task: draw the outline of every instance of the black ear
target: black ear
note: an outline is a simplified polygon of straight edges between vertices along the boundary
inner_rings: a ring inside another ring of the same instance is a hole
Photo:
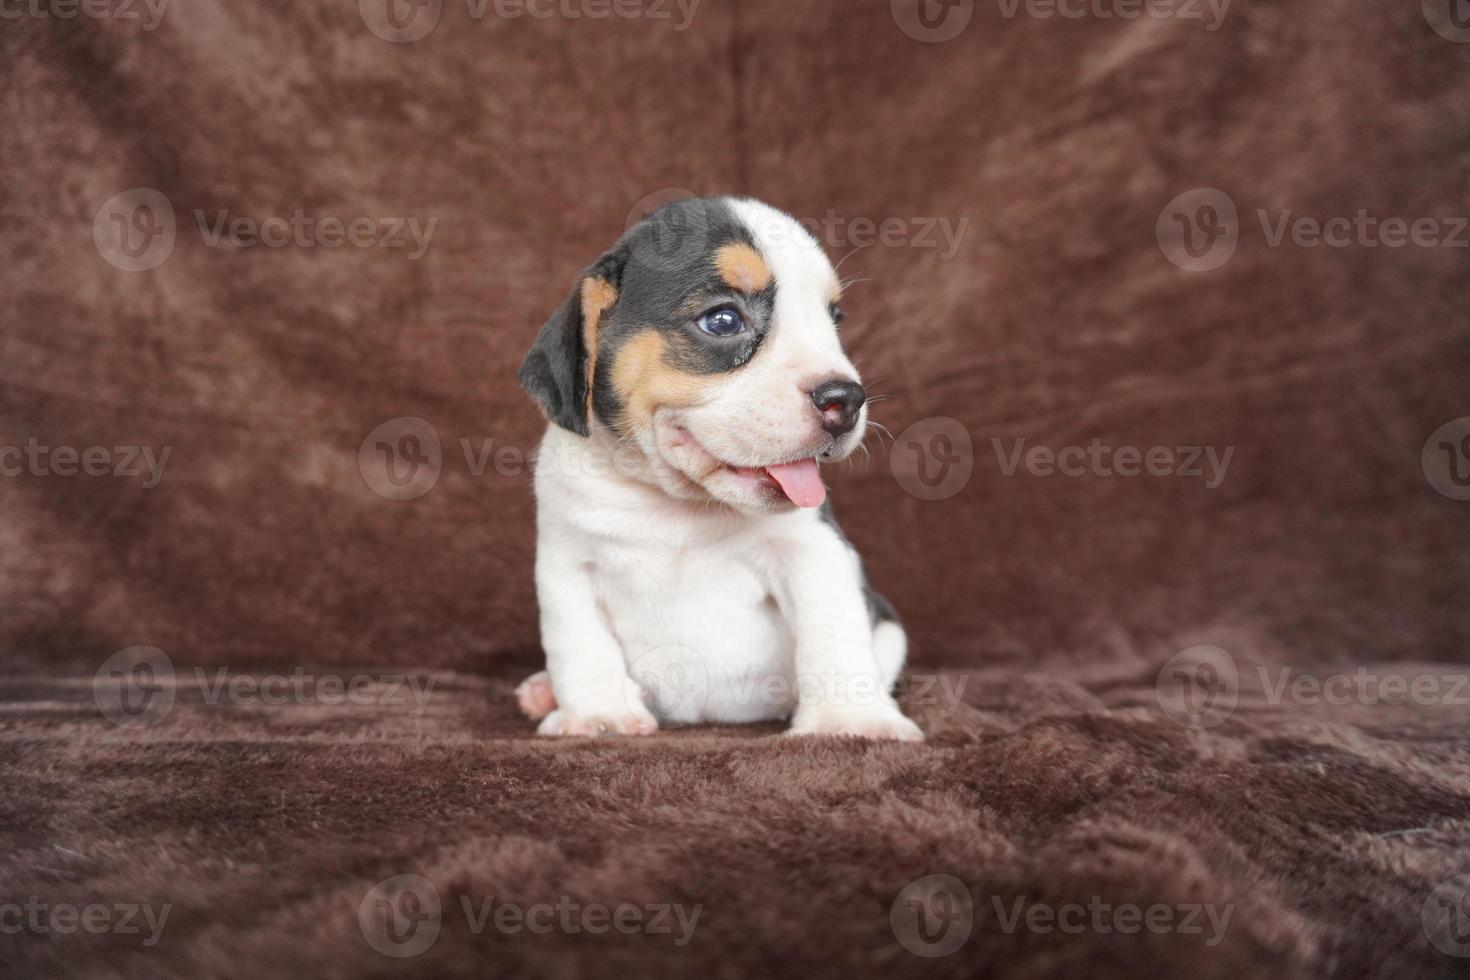
[[[584,437],[590,434],[589,404],[597,331],[601,319],[616,302],[624,262],[616,253],[608,253],[583,274],[567,299],[540,331],[518,373],[520,384],[540,406],[551,422]]]

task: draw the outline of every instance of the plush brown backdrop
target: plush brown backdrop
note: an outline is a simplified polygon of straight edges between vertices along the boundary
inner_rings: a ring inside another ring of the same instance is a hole
[[[458,440],[530,451],[542,424],[512,377],[535,329],[646,196],[670,188],[755,194],[811,220],[836,213],[833,253],[845,254],[862,221],[969,222],[958,250],[876,245],[851,257],[850,345],[887,401],[876,416],[896,434],[927,416],[952,416],[973,434],[976,469],[965,491],[943,502],[914,499],[891,476],[886,449],[832,480],[841,515],[913,629],[918,660],[967,664],[1007,657],[1146,657],[1222,631],[1238,646],[1335,658],[1463,656],[1470,620],[1453,600],[1470,585],[1464,506],[1435,494],[1419,469],[1420,447],[1440,424],[1466,413],[1468,249],[1270,247],[1252,214],[1421,216],[1465,213],[1469,49],[1435,36],[1412,3],[1236,4],[1223,22],[1009,20],[985,3],[960,38],[936,46],[906,37],[884,3],[703,3],[684,32],[675,20],[475,20],[452,2],[434,33],[414,44],[387,44],[366,30],[353,3],[238,5],[191,0],[172,7],[152,34],[120,22],[13,22],[6,30],[3,422],[7,444],[170,446],[163,483],[88,477],[4,479],[3,642],[29,658],[86,660],[141,642],[202,662],[372,662],[476,668],[498,653],[535,648],[531,500],[524,474],[472,473]],[[1003,477],[991,440],[1032,444],[1235,447],[1227,480]],[[308,216],[439,219],[427,250],[208,247],[193,212],[262,218]],[[1236,256],[1216,272],[1186,273],[1164,259],[1154,220],[1178,193],[1217,186],[1237,201],[1244,229]],[[358,472],[359,445],[382,421],[422,416],[444,440],[444,474],[428,496],[400,503],[374,495]],[[178,214],[178,244],[160,269],[134,274],[105,264],[93,242],[93,216],[116,193],[140,186],[164,193]]]
[[[452,820],[558,840],[558,860],[624,869],[565,815],[603,763],[650,771],[660,791],[603,785],[592,818],[651,835],[675,825],[715,849],[748,831],[784,847],[718,859],[676,892],[735,896],[784,880],[764,912],[729,916],[691,963],[732,974],[764,964],[735,937],[754,934],[778,955],[903,971],[930,968],[879,936],[896,887],[927,869],[964,875],[1037,849],[1070,855],[1064,827],[1143,875],[1167,852],[1236,895],[1277,874],[1230,953],[1097,941],[1039,961],[1003,941],[947,970],[1005,962],[1038,976],[1080,961],[1126,971],[1136,958],[1194,975],[1447,971],[1416,927],[1424,889],[1463,863],[1470,786],[1463,709],[1332,722],[1317,715],[1206,744],[1186,740],[1150,699],[1158,664],[1181,648],[1215,643],[1246,664],[1470,663],[1470,505],[1434,491],[1419,458],[1430,432],[1470,411],[1470,248],[1273,246],[1255,215],[1449,217],[1470,213],[1470,48],[1435,33],[1416,0],[1235,0],[1217,31],[1205,20],[1035,17],[984,1],[955,40],[923,44],[901,30],[887,0],[703,0],[684,31],[675,5],[668,20],[473,17],[451,0],[432,35],[399,45],[374,36],[356,2],[173,0],[155,31],[118,19],[19,16],[0,33],[0,445],[169,448],[163,480],[26,474],[0,479],[0,632],[11,756],[12,888],[50,889],[55,845],[88,855],[59,879],[122,895],[146,876],[124,845],[203,828],[218,860],[265,860],[263,876],[305,895],[331,874],[382,878]],[[543,424],[513,378],[535,329],[644,201],[677,190],[751,194],[828,225],[833,254],[846,255],[866,222],[966,224],[956,252],[890,241],[851,255],[848,343],[885,401],[875,415],[897,435],[925,419],[952,418],[972,438],[971,478],[954,497],[922,501],[893,474],[888,441],[831,480],[840,518],[910,626],[916,664],[982,672],[960,717],[927,717],[930,747],[786,755],[705,735],[664,751],[532,747],[512,739],[488,789],[476,740],[524,735],[508,708],[509,686],[537,657],[530,482],[514,463],[476,475],[459,444],[529,452]],[[161,648],[181,667],[454,670],[464,686],[444,714],[430,766],[454,782],[417,784],[422,747],[355,769],[385,734],[369,721],[273,722],[284,748],[233,716],[177,714],[160,731],[204,741],[193,753],[118,734],[81,712],[90,695],[55,678],[88,677],[111,652],[140,643]],[[1234,454],[1218,489],[1192,478],[1003,476],[991,439],[1035,445],[1208,446]],[[422,259],[404,249],[210,246],[194,215],[260,218],[305,215],[438,221]],[[1240,212],[1239,249],[1220,269],[1189,273],[1166,259],[1155,226],[1168,201],[1201,186],[1226,192]],[[230,972],[251,957],[277,958],[280,920],[257,919],[244,938],[216,934],[241,908],[191,878],[174,969]],[[411,502],[375,494],[358,450],[380,424],[409,415],[429,421],[444,445],[438,484]],[[152,271],[126,272],[105,261],[108,200],[137,187],[162,193],[178,218],[173,252]],[[878,820],[862,847],[903,857],[879,877],[818,860],[821,843]],[[746,825],[710,829],[672,789],[691,771],[711,781],[710,813],[771,793]],[[1123,810],[1159,838],[1084,824],[1119,787],[1148,784]],[[511,953],[571,977],[606,953],[585,945]],[[29,944],[37,972],[63,972],[91,947]],[[395,964],[324,944],[301,953],[375,972]],[[1187,830],[1217,811],[1244,819],[1208,846]],[[388,834],[395,791],[417,800],[412,833]],[[826,918],[796,922],[835,891],[841,921],[871,922],[855,935]],[[1410,856],[1382,852],[1373,835],[1413,831]],[[1363,861],[1318,872],[1326,856],[1367,841]],[[879,816],[838,792],[867,778]],[[289,843],[264,859],[241,826]],[[340,729],[343,758],[301,749]],[[568,785],[529,790],[556,757]],[[1058,712],[1049,729],[1019,748],[1006,740]],[[787,816],[810,804],[807,838]],[[1164,786],[1191,816],[1164,813]],[[772,768],[750,778],[743,751]]]

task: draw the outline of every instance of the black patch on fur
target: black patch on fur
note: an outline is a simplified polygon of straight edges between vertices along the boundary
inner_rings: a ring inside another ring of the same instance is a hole
[[[837,521],[829,498],[819,510],[820,519],[830,527],[858,559],[860,582],[872,625],[876,628],[880,623],[891,622],[901,625],[897,611],[886,598],[872,589],[868,581],[861,555],[846,536]]]
[[[751,234],[725,198],[690,198],[665,205],[623,236],[614,250],[627,257],[618,284],[619,299],[604,315],[598,331],[598,351],[593,387],[593,407],[599,421],[614,426],[624,410],[612,382],[619,349],[642,331],[656,330],[664,337],[669,365],[687,374],[712,376],[740,370],[754,358],[770,330],[778,284],[774,282],[759,293],[749,294],[731,288],[721,277],[715,259],[722,246],[740,242],[755,248]],[[699,316],[724,304],[736,307],[746,319],[747,330],[732,337],[713,337],[698,328]]]
[[[551,422],[584,437],[590,432],[587,410],[587,361],[589,354],[585,346],[582,285],[589,278],[600,278],[618,288],[626,263],[626,253],[615,247],[579,277],[566,301],[542,328],[521,366],[518,377],[522,386],[542,408]]]

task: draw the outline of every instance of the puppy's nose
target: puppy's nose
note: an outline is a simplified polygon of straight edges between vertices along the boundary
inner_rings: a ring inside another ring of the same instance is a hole
[[[839,437],[854,429],[860,411],[866,400],[866,394],[861,385],[849,380],[835,380],[824,383],[813,390],[811,397],[814,404],[821,414],[823,428],[834,437]]]

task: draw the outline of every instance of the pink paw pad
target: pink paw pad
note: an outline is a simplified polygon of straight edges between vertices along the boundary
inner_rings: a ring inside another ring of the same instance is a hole
[[[539,721],[556,709],[557,703],[548,674],[544,671],[527,678],[515,691],[520,709],[527,718],[533,721]]]

